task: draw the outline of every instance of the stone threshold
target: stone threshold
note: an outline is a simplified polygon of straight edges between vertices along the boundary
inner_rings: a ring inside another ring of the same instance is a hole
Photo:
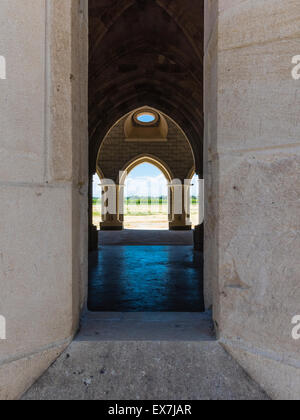
[[[211,312],[199,313],[159,312],[127,313],[109,312],[87,312],[83,317],[81,321],[81,327],[75,341],[166,341],[170,341],[174,342],[179,341],[187,342],[204,341],[216,341]]]

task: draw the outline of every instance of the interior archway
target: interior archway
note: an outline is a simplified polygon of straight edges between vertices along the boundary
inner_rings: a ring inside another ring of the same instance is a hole
[[[161,161],[160,159],[154,156],[148,155],[143,155],[133,159],[133,160],[127,163],[122,169],[122,176],[120,180],[121,185],[122,184],[124,183],[127,176],[138,166],[144,163],[147,163],[156,167],[164,175],[166,179],[169,183],[174,179],[174,174],[173,176],[172,172],[170,168],[169,169],[166,163]]]
[[[170,217],[169,214],[169,208],[168,185],[170,185],[172,178],[164,166],[151,158],[142,157],[131,163],[125,171],[121,181],[124,185],[124,229],[143,230],[168,230]]]

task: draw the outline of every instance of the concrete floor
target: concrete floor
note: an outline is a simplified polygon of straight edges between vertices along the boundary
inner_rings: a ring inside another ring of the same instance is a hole
[[[165,400],[169,401],[184,400],[268,400],[267,396],[261,389],[242,369],[213,337],[211,318],[210,314],[98,314],[88,314],[82,321],[81,331],[70,346],[26,394],[22,400]]]
[[[163,401],[190,400],[269,400],[268,396],[262,390],[229,355],[215,338],[211,313],[196,313],[203,309],[202,284],[202,254],[193,252],[193,247],[185,243],[191,235],[181,234],[161,236],[167,245],[145,244],[160,238],[159,233],[146,235],[142,232],[138,236],[139,245],[129,245],[123,242],[126,236],[131,244],[138,239],[131,234],[104,235],[109,245],[104,245],[103,236],[99,251],[91,255],[89,305],[99,312],[89,312],[82,318],[80,331],[69,347],[24,396],[22,400],[159,400]]]
[[[190,244],[192,232],[144,231],[122,232],[100,232],[100,251],[90,254],[89,285],[89,295],[88,306],[90,311],[123,312],[200,312],[204,310],[203,293],[203,261],[202,254],[195,252]],[[152,245],[159,243],[160,239],[166,245]],[[130,245],[137,242],[141,245]]]

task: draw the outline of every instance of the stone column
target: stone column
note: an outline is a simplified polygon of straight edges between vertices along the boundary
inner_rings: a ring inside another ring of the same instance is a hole
[[[122,204],[120,208],[121,201],[120,198],[120,190],[123,197],[123,189],[120,185],[116,185],[113,181],[106,180],[106,183],[105,181],[101,183],[102,193],[102,201],[101,199],[102,207],[102,221],[100,224],[100,230],[123,230],[123,215],[120,214],[120,209],[122,210]]]
[[[191,180],[185,180],[184,189],[183,194],[184,192],[184,204],[186,215],[187,224],[192,226],[191,215]]]
[[[119,184],[121,185],[117,186],[118,190],[118,195],[117,199],[118,201],[117,205],[118,211],[118,220],[124,224],[124,193],[125,185],[123,184]]]
[[[198,186],[199,184],[198,191],[198,224],[195,226],[194,231],[194,246],[195,250],[202,252],[204,251],[204,184],[203,179],[198,179]]]
[[[173,220],[174,215],[173,214],[173,197],[171,184],[168,184],[168,220],[170,224]]]
[[[191,230],[192,226],[191,222],[188,208],[190,184],[184,184],[179,180],[174,180],[169,186],[171,198],[171,208],[170,215],[173,217],[169,224],[169,230]]]
[[[299,341],[292,339],[292,319],[299,311],[300,294],[299,283],[300,272],[299,257],[300,242],[299,193],[300,154],[299,137],[300,81],[293,78],[293,56],[299,53],[299,36],[300,16],[299,3],[292,0],[280,1],[210,1],[206,2],[205,103],[205,148],[204,170],[206,185],[205,250],[205,298],[213,297],[213,318],[222,343],[226,343],[226,348],[255,381],[261,384],[272,399],[300,400],[300,360]]]
[[[89,220],[89,252],[94,251],[98,249],[98,232],[97,228],[93,223],[93,178],[94,177],[90,176],[89,182],[88,201],[89,210],[88,208]]]
[[[69,343],[78,330],[80,314],[85,303],[88,267],[88,214],[88,141],[87,122],[88,16],[87,3],[70,0],[36,1],[2,0],[0,18],[0,54],[6,58],[7,68],[6,80],[0,80],[0,115],[1,137],[0,170],[0,218],[1,222],[0,247],[0,316],[5,317],[7,329],[6,340],[0,340],[0,400],[17,400],[53,362]]]

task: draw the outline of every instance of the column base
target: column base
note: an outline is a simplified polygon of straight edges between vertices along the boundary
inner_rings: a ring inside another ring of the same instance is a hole
[[[169,230],[172,231],[191,231],[192,229],[192,225],[179,225],[173,222],[170,222],[169,225]]]
[[[125,228],[124,227],[122,223],[118,224],[110,224],[106,222],[102,222],[101,224],[100,222],[100,230],[103,231],[121,231]]]

